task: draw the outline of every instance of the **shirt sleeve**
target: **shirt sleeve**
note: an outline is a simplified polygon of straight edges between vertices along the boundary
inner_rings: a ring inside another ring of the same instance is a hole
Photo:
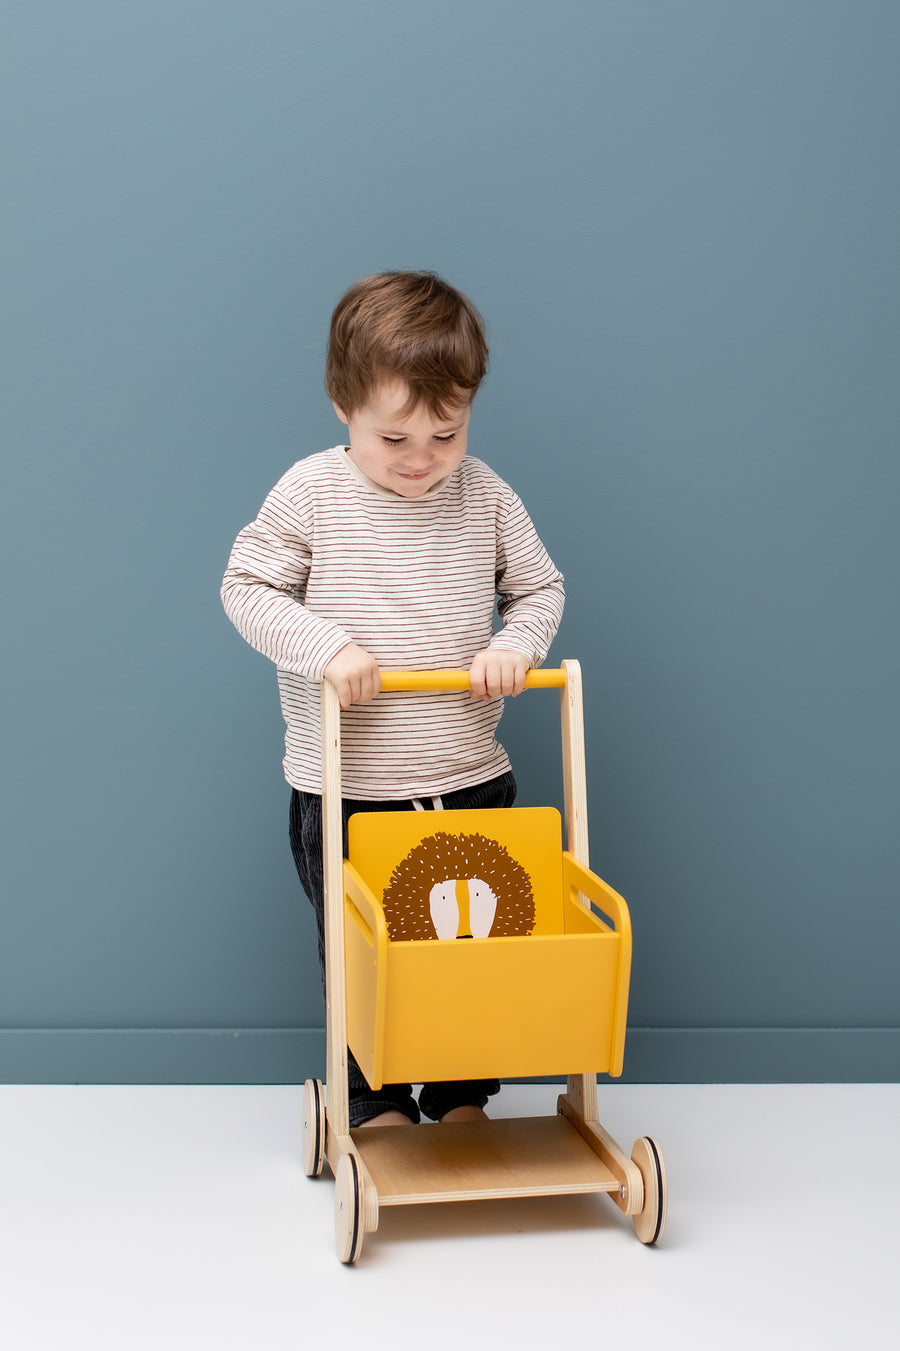
[[[249,644],[284,670],[296,675],[320,680],[328,663],[351,639],[339,626],[310,612],[303,603],[312,555],[311,527],[303,502],[287,495],[279,483],[267,497],[256,520],[242,530],[234,543],[220,593],[227,616]]]
[[[491,641],[490,646],[519,652],[527,658],[531,666],[537,667],[544,661],[558,629],[564,607],[564,579],[548,555],[520,499],[510,490],[508,501],[499,518],[496,589],[499,598],[498,607],[502,625]]]

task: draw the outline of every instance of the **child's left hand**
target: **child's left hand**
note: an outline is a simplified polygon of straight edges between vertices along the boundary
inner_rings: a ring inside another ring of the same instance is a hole
[[[469,670],[470,689],[474,700],[485,701],[501,696],[515,696],[522,692],[529,667],[527,659],[519,653],[497,648],[490,648],[476,654]]]

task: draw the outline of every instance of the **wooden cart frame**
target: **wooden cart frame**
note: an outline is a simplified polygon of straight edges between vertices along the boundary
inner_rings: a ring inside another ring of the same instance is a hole
[[[304,1087],[303,1160],[306,1176],[319,1176],[326,1158],[335,1177],[335,1233],[339,1260],[352,1264],[360,1255],[365,1234],[377,1230],[380,1207],[520,1196],[604,1193],[632,1220],[636,1236],[647,1245],[659,1240],[666,1222],[667,1184],[661,1149],[650,1136],[637,1139],[630,1158],[599,1122],[596,1073],[569,1075],[565,1094],[559,1095],[556,1116],[416,1126],[349,1128],[344,912],[345,893],[341,805],[340,705],[334,686],[322,681],[323,828],[326,935],[326,972],[327,1096],[319,1080],[308,1080]],[[559,669],[529,672],[526,689],[560,687],[566,850],[584,869],[589,865],[581,673],[578,662],[565,660]],[[469,688],[466,671],[383,672],[384,690],[457,690]]]

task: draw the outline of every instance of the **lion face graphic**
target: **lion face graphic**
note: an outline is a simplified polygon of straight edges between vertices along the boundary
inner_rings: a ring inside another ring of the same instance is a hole
[[[477,833],[452,835],[439,831],[418,843],[394,870],[382,898],[391,941],[407,941],[523,935],[531,934],[536,919],[531,877],[500,843]]]

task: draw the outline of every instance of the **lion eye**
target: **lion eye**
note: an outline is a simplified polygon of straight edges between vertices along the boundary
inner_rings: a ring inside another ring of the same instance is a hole
[[[470,929],[474,938],[488,937],[495,918],[498,902],[496,894],[486,882],[477,878],[468,880]]]
[[[459,926],[459,907],[456,894],[456,879],[437,883],[430,889],[429,904],[432,922],[439,939],[456,939]]]

